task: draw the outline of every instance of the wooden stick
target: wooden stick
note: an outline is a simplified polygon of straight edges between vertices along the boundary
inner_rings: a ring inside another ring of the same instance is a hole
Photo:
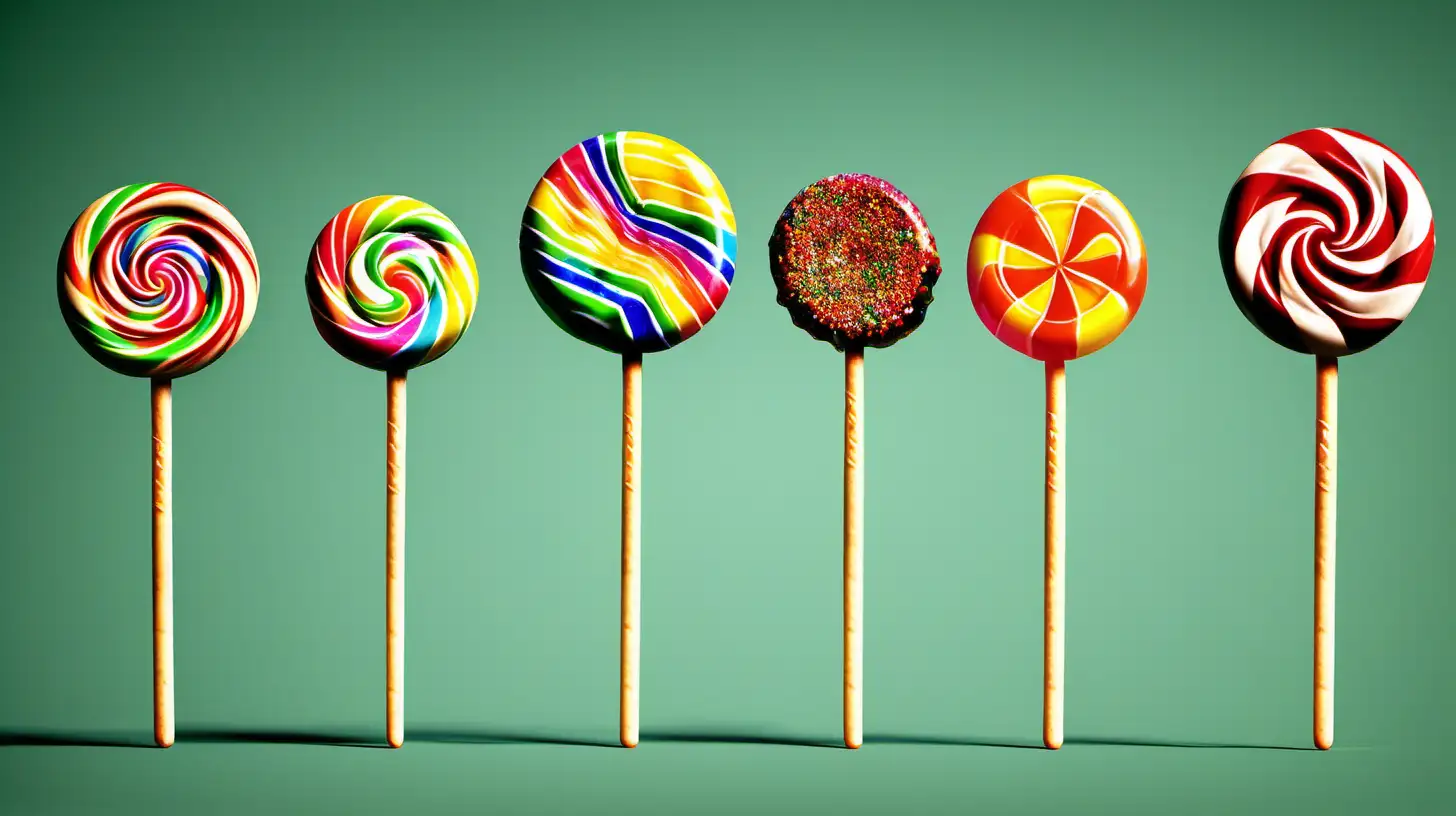
[[[1046,363],[1046,471],[1045,494],[1044,680],[1043,741],[1048,749],[1058,749],[1063,745],[1064,692],[1065,558],[1065,366],[1062,361]]]
[[[404,740],[403,700],[404,688],[405,583],[406,477],[406,372],[392,372],[387,373],[387,489],[386,512],[386,656],[387,690],[386,711],[388,744],[393,748],[401,747]]]
[[[863,743],[863,653],[864,477],[863,424],[861,414],[863,409],[864,353],[862,348],[850,348],[845,351],[845,441],[843,523],[844,549],[844,644],[844,740],[847,748],[858,749]]]
[[[639,740],[640,612],[640,582],[641,484],[642,450],[640,433],[642,414],[641,394],[642,360],[640,353],[623,354],[622,479],[622,511],[620,675],[619,740],[624,747],[634,748]]]
[[[153,444],[152,448],[153,500],[152,522],[153,588],[154,735],[156,744],[164,749],[175,742],[173,631],[173,586],[171,506],[172,432],[170,379],[153,379],[151,386]]]
[[[1316,406],[1315,575],[1314,731],[1314,742],[1320,750],[1328,750],[1334,742],[1336,526],[1337,468],[1337,359],[1332,357],[1318,357],[1316,361],[1317,373]]]

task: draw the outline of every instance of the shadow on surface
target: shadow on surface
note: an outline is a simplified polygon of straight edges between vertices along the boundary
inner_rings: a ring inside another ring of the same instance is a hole
[[[734,732],[700,729],[655,729],[641,732],[642,742],[684,743],[756,744],[828,748],[844,748],[842,742],[835,740],[827,740],[803,735],[777,734],[758,732]]]
[[[1300,751],[1314,751],[1319,750],[1312,746],[1297,746],[1263,745],[1234,743],[1155,739],[1132,737],[1070,737],[1065,740],[1066,745],[1124,746],[1131,747],[1205,748],[1220,749],[1273,750]]]
[[[532,744],[598,747],[621,747],[617,742],[569,735],[536,732],[498,731],[488,729],[448,728],[425,726],[412,728],[407,726],[405,732],[405,743],[415,742],[457,744]]]
[[[152,748],[156,747],[149,735],[137,735],[114,732],[83,733],[39,730],[28,731],[8,730],[0,730],[0,746],[63,746],[86,747],[123,747]]]
[[[1001,748],[1044,749],[1040,742],[1023,742],[1011,739],[893,734],[866,734],[865,739],[866,745],[878,743],[883,744],[991,747]]]
[[[178,730],[177,739],[179,743],[247,743],[315,745],[343,747],[364,747],[381,748],[386,747],[380,736],[362,732],[350,733],[339,731],[239,728],[235,727],[192,727]]]

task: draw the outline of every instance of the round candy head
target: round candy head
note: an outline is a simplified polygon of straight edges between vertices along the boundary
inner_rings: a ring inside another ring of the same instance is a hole
[[[339,353],[362,366],[398,372],[423,364],[443,355],[456,343],[469,324],[477,302],[478,280],[474,257],[456,226],[441,212],[420,201],[402,196],[375,196],[343,209],[323,228],[314,245],[304,283],[319,333]]]
[[[1421,183],[1408,165],[1386,146],[1361,134],[1339,129],[1312,129],[1293,134],[1267,148],[1243,171],[1230,194],[1220,230],[1219,245],[1228,287],[1245,316],[1268,337],[1291,349],[1328,357],[1362,352],[1394,331],[1406,318],[1423,290],[1436,244],[1432,212]]]
[[[715,315],[729,292],[736,255],[736,224],[726,193],[710,168],[688,149],[669,139],[648,133],[624,131],[594,137],[570,149],[551,165],[533,191],[524,214],[519,243],[523,271],[535,299],[555,323],[575,337],[615,353],[640,353],[669,349],[694,335]]]
[[[1146,286],[1146,259],[1142,238],[1129,212],[1113,194],[1094,182],[1072,176],[1054,175],[1033,178],[1008,188],[993,201],[976,226],[969,249],[968,280],[972,302],[984,325],[1003,343],[1040,361],[1061,362],[1089,354],[1114,340],[1130,322],[1140,306]]]
[[[918,209],[903,193],[884,180],[864,174],[842,174],[820,180],[802,190],[786,206],[769,241],[770,269],[778,290],[778,302],[787,308],[794,323],[817,339],[832,343],[837,349],[890,346],[922,324],[941,270],[935,241]]]
[[[232,214],[214,199],[194,189],[168,182],[125,186],[98,199],[81,213],[68,235],[59,258],[59,297],[61,309],[74,336],[93,357],[119,373],[141,377],[176,378],[209,365],[243,335],[253,318],[259,284],[256,258],[248,237]]]

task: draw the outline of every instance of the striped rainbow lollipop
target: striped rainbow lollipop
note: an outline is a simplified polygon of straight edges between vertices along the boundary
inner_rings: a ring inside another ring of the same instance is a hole
[[[311,254],[305,282],[316,325],[323,338],[339,353],[358,364],[381,370],[406,370],[434,360],[452,348],[468,326],[477,302],[478,278],[472,253],[453,221],[429,205],[406,196],[376,196],[359,202],[339,212],[320,232]]]
[[[638,709],[642,431],[641,398],[642,354],[674,347],[700,331],[722,305],[733,279],[736,250],[736,224],[726,193],[710,168],[688,149],[670,139],[642,132],[623,131],[594,137],[574,146],[552,163],[531,194],[522,221],[519,246],[524,275],[537,302],[556,324],[577,338],[622,356],[623,375],[622,452],[620,743],[629,748],[638,743]]]
[[[736,224],[727,195],[712,170],[688,149],[669,139],[648,133],[625,131],[593,137],[568,150],[549,167],[530,196],[520,232],[520,250],[524,275],[538,303],[559,326],[577,338],[617,353],[660,351],[677,345],[697,333],[717,312],[729,292],[736,255]]]

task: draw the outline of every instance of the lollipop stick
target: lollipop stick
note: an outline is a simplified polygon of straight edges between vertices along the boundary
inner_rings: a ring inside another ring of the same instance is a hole
[[[404,676],[404,625],[406,444],[406,372],[392,372],[387,373],[387,483],[386,520],[386,651],[387,697],[386,708],[388,744],[394,748],[401,747],[404,739],[403,708]]]
[[[620,711],[619,741],[626,748],[636,747],[639,740],[640,603],[640,525],[641,508],[640,485],[642,458],[640,434],[642,361],[640,353],[625,353],[623,359],[622,488],[622,532]]]
[[[1336,528],[1337,446],[1337,359],[1330,357],[1318,357],[1317,362],[1316,430],[1315,557],[1314,742],[1320,750],[1332,747],[1334,736]]]
[[[1044,682],[1043,741],[1048,749],[1059,749],[1063,743],[1063,711],[1065,591],[1065,459],[1065,368],[1063,362],[1057,361],[1046,364],[1046,446],[1045,521],[1045,583]]]
[[[175,742],[175,722],[173,674],[173,601],[171,498],[171,379],[153,379],[151,388],[153,445],[153,507],[152,518],[153,540],[154,700],[154,733],[156,745],[165,749]]]
[[[861,413],[863,404],[864,358],[863,348],[852,348],[845,351],[845,416],[844,511],[844,738],[846,747],[854,749],[863,744],[863,552],[864,530],[863,504],[864,488],[863,463],[863,428]]]

